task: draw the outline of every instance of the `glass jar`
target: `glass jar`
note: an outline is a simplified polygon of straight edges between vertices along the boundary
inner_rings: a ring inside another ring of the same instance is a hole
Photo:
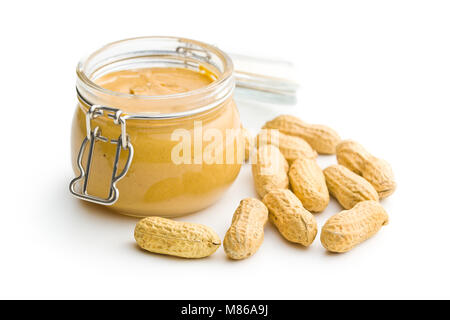
[[[233,99],[234,88],[233,65],[230,59],[225,53],[213,46],[193,40],[171,37],[143,37],[114,42],[103,47],[80,62],[77,68],[77,86],[78,102],[72,125],[72,161],[74,171],[78,176],[70,182],[70,192],[78,198],[113,208],[124,214],[136,216],[158,215],[163,216],[176,216],[194,212],[213,204],[232,183],[238,175],[243,159],[242,136],[228,133],[238,130],[241,125],[238,111]],[[103,75],[116,71],[153,67],[175,67],[210,73],[216,79],[208,86],[188,92],[157,96],[144,96],[110,91],[97,85],[94,81]],[[224,161],[207,161],[202,157],[208,147],[205,134],[213,129],[220,137],[220,143],[215,144]],[[190,134],[191,144],[181,152],[183,161],[173,161],[181,142],[179,132]]]

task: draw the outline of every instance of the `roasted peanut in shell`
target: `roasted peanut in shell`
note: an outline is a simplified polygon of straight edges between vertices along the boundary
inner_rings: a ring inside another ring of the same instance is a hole
[[[339,253],[347,252],[359,244],[376,234],[383,226],[388,224],[388,216],[381,204],[377,201],[370,200],[358,203],[353,209],[343,211],[331,217],[322,228],[321,235],[321,241],[323,246],[329,251]]]
[[[288,115],[281,115],[268,122],[262,127],[265,129],[276,129],[285,134],[300,137],[307,141],[311,147],[321,154],[335,154],[336,150],[336,145],[341,141],[340,137],[336,131],[325,125],[309,124],[294,116]]]
[[[317,224],[313,215],[305,209],[300,201],[290,190],[284,189],[277,189],[279,190],[274,190],[265,195],[263,201],[269,211],[269,220],[274,224],[285,239],[292,242],[301,244],[304,246],[309,246],[314,240],[317,234]]]
[[[373,200],[378,201],[379,199],[378,194],[372,185],[365,179],[341,165],[331,165],[324,170],[324,173],[328,189],[332,196],[337,199],[340,204],[346,209],[352,209],[357,203],[368,200]]]
[[[246,198],[241,201],[233,216],[231,225],[226,234],[223,243],[225,252],[228,257],[235,260],[244,259],[254,254],[260,247],[264,239],[264,227],[268,219],[268,209],[260,200],[252,198]]]
[[[209,227],[200,224],[184,222],[180,222],[169,219],[158,217],[148,217],[139,221],[135,227],[134,236],[137,243],[142,249],[155,253],[170,255],[187,258],[201,258],[206,257],[212,254],[220,247],[221,243],[220,237]]]
[[[322,170],[314,159],[302,158],[298,158],[291,166],[289,170],[289,179],[292,190],[294,193],[300,200],[303,205],[308,211],[315,212],[322,212],[328,206],[329,200],[329,194],[326,183],[324,174],[323,174]]]
[[[384,160],[377,158],[369,153],[362,145],[355,141],[349,140],[345,140],[337,145],[337,152],[336,154],[338,163],[346,167],[352,171],[366,179],[370,183],[373,185],[378,194],[380,199],[383,199],[391,195],[396,190],[396,184],[391,166]]]

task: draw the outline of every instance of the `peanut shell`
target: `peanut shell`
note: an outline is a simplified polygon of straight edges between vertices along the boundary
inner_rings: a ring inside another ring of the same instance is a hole
[[[252,172],[257,193],[261,198],[269,191],[282,188],[287,189],[289,185],[289,180],[287,173],[289,166],[283,155],[281,153],[278,148],[272,145],[264,145],[257,149],[256,158],[252,166]]]
[[[337,149],[337,154],[336,154],[338,163],[346,167],[352,171],[366,179],[375,189],[378,193],[380,199],[383,199],[394,193],[396,186],[394,175],[391,166],[386,161],[375,157],[368,152],[361,144],[351,140],[345,140],[338,144]]]
[[[351,209],[358,203],[363,201],[372,200],[378,201],[379,199],[378,194],[372,185],[365,179],[341,165],[332,165],[325,169],[324,172],[328,189],[331,195],[338,200],[339,203],[346,209]]]
[[[279,190],[274,190],[265,195],[263,201],[269,211],[269,219],[277,228],[281,234],[286,240],[308,246],[313,242],[317,234],[317,224],[313,215],[305,209],[300,201],[290,190],[284,189],[277,189]]]
[[[253,198],[246,198],[241,201],[232,218],[232,223],[225,236],[223,243],[225,252],[229,258],[237,260],[243,259],[251,256],[259,249],[264,239],[264,226],[268,219],[268,210],[262,202]]]
[[[294,193],[300,200],[303,205],[308,211],[315,212],[321,212],[328,206],[329,200],[329,193],[326,184],[325,178],[321,168],[319,166],[315,160],[304,158],[298,158],[291,166],[289,170],[289,179],[292,190]]]
[[[277,146],[287,161],[291,163],[300,157],[315,159],[317,156],[317,152],[303,139],[299,137],[287,135],[274,129],[264,129],[257,135],[257,145],[260,146],[266,144],[271,144]]]
[[[187,258],[201,258],[206,257],[212,254],[220,247],[221,241],[218,235],[210,228],[204,225],[193,223],[181,222],[159,217],[148,217],[139,221],[135,227],[134,236],[137,243],[140,247],[148,251],[156,253],[170,255]]]
[[[324,154],[334,154],[336,150],[336,146],[341,140],[337,132],[329,127],[327,126],[315,124],[309,124],[294,116],[288,115],[281,115],[268,122],[262,127],[266,129],[276,129],[285,134],[300,137],[307,141],[311,147],[319,153]]]
[[[376,234],[383,226],[388,224],[388,216],[386,212],[379,202],[371,200],[358,203],[354,208],[340,212],[329,219],[322,228],[321,235],[321,240],[322,244],[328,251],[340,253],[347,252],[359,244]]]

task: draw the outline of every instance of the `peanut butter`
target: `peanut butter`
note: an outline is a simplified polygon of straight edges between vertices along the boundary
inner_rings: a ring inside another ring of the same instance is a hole
[[[234,163],[209,163],[175,164],[172,158],[172,151],[179,142],[173,140],[173,132],[178,129],[186,130],[192,138],[192,143],[200,137],[195,137],[195,123],[201,123],[203,132],[213,128],[224,137],[219,151],[225,156],[225,150],[228,146],[239,144],[240,136],[225,141],[226,131],[240,128],[239,114],[231,96],[212,110],[204,113],[173,119],[141,120],[129,120],[125,129],[134,148],[134,156],[128,173],[117,185],[120,192],[119,200],[111,207],[122,213],[135,216],[147,216],[151,215],[174,216],[197,211],[214,203],[233,182],[240,170],[242,158],[233,152]],[[199,108],[198,102],[207,99],[201,91],[181,100],[172,94],[193,92],[215,82],[216,76],[205,69],[200,68],[198,72],[180,68],[147,68],[113,72],[94,79],[95,83],[108,90],[133,95],[128,99],[121,98],[120,104],[114,94],[104,94],[102,105],[119,108],[125,112],[164,113],[178,112]],[[116,145],[109,142],[97,141],[93,155],[91,171],[88,186],[88,192],[99,197],[106,197],[108,193],[116,149]],[[86,136],[86,113],[88,107],[81,102],[74,118],[72,132],[72,156],[74,169],[77,173],[76,157],[82,141]],[[92,122],[92,128],[99,127],[103,136],[115,139],[121,135],[120,127],[106,117],[96,117]],[[123,150],[120,156],[119,168],[123,168],[128,151]],[[205,150],[211,142],[205,141],[201,151]],[[196,152],[192,145],[192,160]]]
[[[202,72],[202,73],[186,69],[178,68],[144,68],[146,69],[125,70],[113,72],[105,75],[94,81],[99,85],[104,88],[112,91],[130,94],[151,96],[175,94],[191,91],[207,86],[214,81],[212,73]]]

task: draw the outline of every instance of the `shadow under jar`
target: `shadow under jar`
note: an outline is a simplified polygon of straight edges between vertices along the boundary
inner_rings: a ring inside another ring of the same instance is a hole
[[[191,213],[202,209],[217,201],[238,175],[243,159],[242,136],[239,132],[241,125],[239,115],[233,97],[234,89],[233,66],[229,57],[219,49],[204,43],[187,39],[171,37],[143,37],[114,42],[103,47],[80,62],[77,68],[77,85],[78,103],[73,119],[71,144],[73,169],[77,177],[71,181],[70,192],[78,198],[99,204],[106,205],[124,214],[136,216],[176,216]],[[208,75],[212,80],[210,84],[191,91],[161,95],[139,95],[109,90],[97,84],[95,80],[112,73],[127,70],[137,70],[150,68],[182,68]]]

